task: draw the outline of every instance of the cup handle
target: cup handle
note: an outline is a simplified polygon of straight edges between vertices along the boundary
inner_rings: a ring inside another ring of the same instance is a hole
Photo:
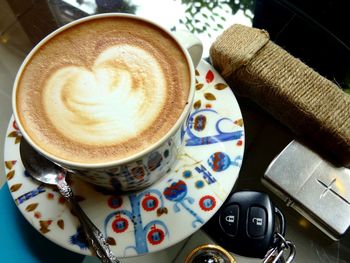
[[[203,51],[203,45],[201,41],[193,34],[187,31],[179,30],[180,31],[176,31],[172,32],[174,36],[188,51],[191,57],[194,67],[197,67],[201,59]]]

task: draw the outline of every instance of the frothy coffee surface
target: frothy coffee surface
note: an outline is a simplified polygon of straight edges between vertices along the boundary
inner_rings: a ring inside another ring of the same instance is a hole
[[[101,18],[78,24],[58,34],[42,45],[30,59],[19,79],[17,97],[17,110],[23,126],[32,139],[46,151],[62,159],[83,163],[101,163],[128,157],[150,146],[162,138],[173,126],[181,114],[188,98],[190,83],[189,70],[185,56],[176,42],[164,32],[148,23],[126,18]]]

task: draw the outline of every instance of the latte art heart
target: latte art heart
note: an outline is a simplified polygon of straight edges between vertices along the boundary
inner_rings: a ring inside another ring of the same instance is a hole
[[[97,57],[91,69],[78,66],[68,66],[60,69],[52,74],[44,88],[43,100],[45,109],[48,117],[57,130],[65,137],[83,144],[94,145],[105,145],[122,142],[136,136],[151,125],[160,113],[166,100],[166,80],[163,72],[156,59],[152,55],[137,47],[124,45],[116,45],[107,49]]]

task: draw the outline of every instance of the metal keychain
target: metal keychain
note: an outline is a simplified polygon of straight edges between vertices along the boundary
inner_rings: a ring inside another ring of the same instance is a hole
[[[209,244],[204,244],[197,247],[190,252],[185,259],[185,263],[211,262],[218,263],[236,263],[238,262],[233,255],[223,248],[217,245]],[[296,252],[294,244],[290,241],[285,239],[280,233],[276,233],[276,246],[270,249],[263,260],[263,263],[290,263],[294,260]],[[284,252],[289,251],[288,257],[285,260],[284,256]]]
[[[284,263],[290,263],[294,260],[296,253],[296,249],[294,244],[290,241],[285,239],[280,233],[276,233],[276,238],[278,241],[276,242],[276,246],[270,249],[267,253],[263,261],[263,263],[275,263],[279,262]],[[289,251],[288,257],[285,260],[284,256],[284,252],[287,252],[285,251]]]

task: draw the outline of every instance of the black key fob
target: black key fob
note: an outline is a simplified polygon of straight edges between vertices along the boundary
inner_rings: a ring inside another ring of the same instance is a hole
[[[284,218],[280,211],[274,206],[267,194],[253,191],[240,191],[232,194],[220,209],[208,223],[204,226],[204,230],[221,246],[231,252],[244,256],[258,258],[264,258],[268,250],[274,246],[276,229],[276,214],[279,219],[279,232],[284,236],[285,229]]]

